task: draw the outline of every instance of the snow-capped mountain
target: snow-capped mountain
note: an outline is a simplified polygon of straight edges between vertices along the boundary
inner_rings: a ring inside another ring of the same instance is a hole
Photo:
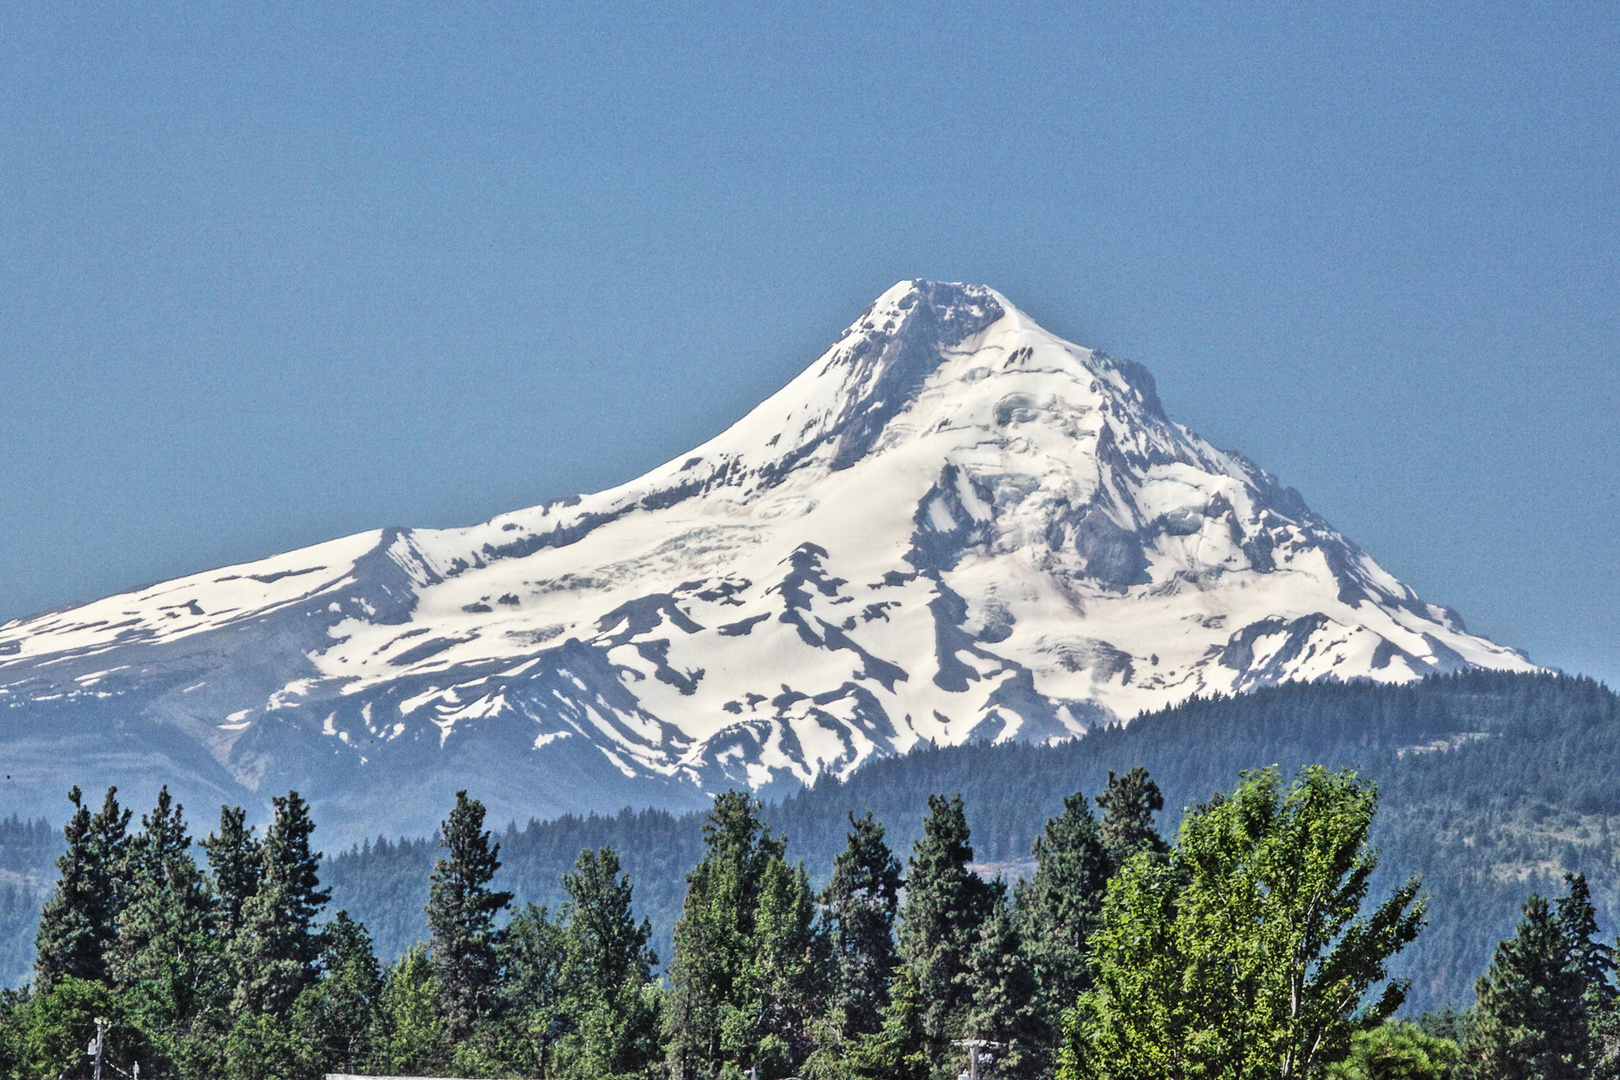
[[[1406,680],[1470,665],[1528,671],[1524,655],[1469,634],[1453,611],[1424,602],[1261,469],[1167,419],[1145,368],[1053,337],[990,288],[912,281],[890,289],[805,372],[711,442],[619,488],[510,513],[468,529],[375,531],[0,626],[0,745],[10,774],[0,808],[35,812],[72,782],[177,783],[196,800],[255,800],[294,785],[324,804],[337,834],[430,830],[456,787],[472,787],[502,819],[650,802],[684,807],[725,786],[807,782],[928,741],[1059,739],[1200,693],[1233,692],[1290,679]]]

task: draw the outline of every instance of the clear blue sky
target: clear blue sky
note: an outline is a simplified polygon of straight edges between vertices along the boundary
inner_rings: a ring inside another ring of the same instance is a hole
[[[1148,364],[1173,417],[1266,466],[1416,589],[1539,661],[1620,681],[1620,4],[1019,4],[5,5],[0,31],[0,619],[380,525],[452,525],[626,479],[715,433],[789,378],[888,284],[912,276],[990,283],[1060,334]]]

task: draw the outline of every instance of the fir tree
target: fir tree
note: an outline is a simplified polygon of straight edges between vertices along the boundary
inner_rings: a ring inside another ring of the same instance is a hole
[[[315,827],[306,804],[295,790],[286,796],[273,798],[274,816],[260,850],[260,885],[242,905],[242,927],[229,943],[236,981],[234,1004],[236,1009],[285,1015],[303,989],[315,981],[322,943],[313,923],[331,894],[320,886],[318,872],[321,855],[310,850],[310,837]]]
[[[219,931],[227,940],[241,928],[243,909],[247,902],[258,890],[263,871],[262,853],[253,828],[245,824],[245,811],[240,807],[222,806],[218,832],[200,843],[207,853],[215,893],[219,907]]]
[[[636,921],[633,912],[633,888],[612,847],[606,846],[597,851],[581,850],[572,872],[564,875],[562,884],[569,898],[559,914],[563,959],[561,1012],[568,1030],[560,1055],[569,1073],[591,1077],[642,1073],[658,1059],[656,999],[651,982],[657,956],[647,945],[652,932],[647,920]]]
[[[142,819],[143,830],[131,840],[124,868],[129,897],[118,919],[118,937],[110,953],[109,969],[116,986],[123,990],[134,1021],[144,1028],[168,1059],[182,1063],[208,1057],[209,1026],[228,989],[222,978],[220,949],[214,930],[214,903],[207,882],[193,859],[181,805],[173,803],[166,786],[160,791],[155,809]]]
[[[430,895],[427,910],[431,954],[447,1031],[453,1042],[466,1038],[494,1004],[498,976],[497,955],[500,937],[494,920],[510,904],[513,894],[488,888],[499,866],[499,847],[483,827],[485,808],[480,801],[468,798],[465,790],[456,793],[456,805],[441,826],[440,843],[448,854],[436,862],[430,878]]]
[[[973,993],[970,978],[970,961],[983,923],[993,912],[998,898],[996,889],[967,869],[974,856],[961,796],[931,795],[922,837],[915,842],[906,875],[906,898],[899,927],[899,954],[916,985],[920,1026],[936,1069],[950,1056],[949,1041],[963,1036]]]
[[[383,977],[366,928],[342,910],[321,930],[320,980],[303,991],[295,1007],[296,1028],[309,1043],[325,1072],[357,1073],[370,1066],[378,1048]]]
[[[566,1033],[573,1011],[564,1000],[564,973],[568,951],[562,928],[550,917],[546,909],[529,903],[510,920],[499,944],[498,957],[502,974],[500,989],[502,1004],[500,1015],[506,1028],[505,1037],[512,1062],[524,1073],[537,1076],[550,1074],[553,1047]]]
[[[1464,1043],[1464,1072],[1474,1080],[1578,1080],[1588,1074],[1594,1049],[1589,1028],[1590,988],[1584,966],[1583,946],[1570,932],[1587,921],[1573,892],[1556,910],[1538,893],[1526,901],[1515,936],[1498,944],[1489,971],[1476,982],[1476,1005]]]
[[[1035,1040],[1048,1047],[1055,1046],[1059,1038],[1062,1010],[1072,1006],[1077,996],[1089,983],[1088,941],[1101,918],[1102,901],[1110,870],[1110,859],[1085,795],[1077,792],[1065,798],[1063,814],[1048,820],[1044,831],[1032,845],[1037,867],[1031,881],[1020,883],[1016,893],[1016,914],[1020,940],[1034,980],[1036,1015],[1042,1030]]]
[[[117,919],[123,906],[124,884],[121,877],[128,846],[127,829],[131,814],[118,806],[115,787],[108,787],[101,810],[93,815],[83,803],[80,789],[75,786],[68,795],[75,809],[63,832],[68,848],[56,863],[61,874],[55,891],[44,906],[36,938],[36,989],[47,993],[58,980],[66,977],[105,982],[108,978],[108,951],[116,936]]]
[[[888,984],[898,960],[894,935],[902,868],[884,839],[884,829],[869,812],[859,820],[851,813],[846,848],[835,857],[831,879],[819,898],[823,908],[831,960],[830,1006],[837,1014],[835,1021],[845,1038],[873,1034],[879,1030],[888,1001]]]
[[[1095,799],[1105,813],[1099,829],[1099,838],[1109,857],[1110,876],[1133,855],[1144,849],[1160,856],[1168,852],[1168,847],[1154,825],[1153,816],[1164,808],[1163,795],[1157,783],[1150,779],[1147,768],[1137,765],[1118,778],[1110,769],[1106,790]]]
[[[968,981],[974,995],[965,1026],[966,1036],[1002,1044],[998,1054],[998,1076],[1029,1077],[1042,1075],[1051,1061],[1053,1030],[1043,1019],[1037,999],[1036,977],[1010,910],[999,899],[983,923],[969,961]]]
[[[730,791],[718,796],[703,828],[706,854],[690,874],[682,914],[674,929],[674,955],[670,970],[671,991],[666,1019],[669,1069],[674,1080],[718,1077],[728,1065],[737,1070],[756,1066],[765,1019],[760,1011],[775,1007],[761,996],[757,984],[756,927],[768,875],[774,864],[784,864],[785,840],[770,833],[759,819],[760,804],[746,793]]]

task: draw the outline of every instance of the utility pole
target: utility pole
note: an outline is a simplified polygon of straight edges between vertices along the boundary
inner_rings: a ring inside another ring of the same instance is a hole
[[[96,1034],[92,1042],[90,1050],[93,1056],[93,1080],[101,1080],[104,1044],[107,1022],[104,1018],[97,1017],[95,1021],[96,1027]]]
[[[981,1080],[979,1068],[981,1059],[979,1050],[993,1047],[998,1048],[1003,1047],[1007,1044],[981,1039],[953,1040],[952,1045],[958,1047],[967,1049],[969,1053],[969,1070],[967,1074],[962,1074],[969,1080]],[[994,1060],[994,1055],[985,1054],[983,1058],[984,1063],[988,1064]],[[962,1080],[962,1076],[957,1079]]]

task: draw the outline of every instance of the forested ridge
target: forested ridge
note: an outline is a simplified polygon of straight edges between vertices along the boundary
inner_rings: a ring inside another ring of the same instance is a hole
[[[788,859],[803,861],[814,887],[823,886],[844,840],[848,814],[872,812],[900,851],[919,836],[930,792],[961,792],[979,866],[1013,879],[1032,872],[1031,844],[1068,794],[1101,792],[1109,772],[1145,765],[1165,793],[1165,831],[1174,832],[1184,808],[1232,786],[1241,771],[1275,764],[1286,775],[1308,763],[1353,768],[1378,784],[1381,800],[1372,840],[1382,849],[1381,885],[1421,872],[1433,898],[1425,935],[1395,960],[1394,971],[1413,980],[1411,1009],[1465,1004],[1494,944],[1511,931],[1524,893],[1555,890],[1565,871],[1585,872],[1606,925],[1620,917],[1620,698],[1591,679],[1472,671],[1409,684],[1289,684],[1236,697],[1203,698],[1056,746],[982,745],[923,750],[867,764],[844,782],[827,781],[765,806],[763,818],[787,837]],[[650,919],[658,952],[666,957],[689,870],[701,856],[701,815],[627,810],[615,816],[572,817],[508,827],[500,837],[505,865],[497,880],[525,900],[554,906],[562,899],[558,881],[581,849],[612,844],[637,884],[638,909]],[[426,874],[437,849],[430,840],[382,841],[329,858],[326,872],[337,900],[373,928],[381,953],[395,956],[425,933]]]
[[[1057,746],[925,748],[765,805],[731,792],[706,816],[641,811],[484,830],[482,805],[463,794],[435,839],[381,840],[322,859],[308,808],[291,792],[262,836],[231,807],[192,858],[190,825],[165,796],[136,830],[110,791],[99,813],[80,801],[66,831],[16,819],[0,822],[0,906],[13,965],[38,946],[27,991],[0,1003],[9,1054],[33,1068],[63,1050],[45,1045],[98,1009],[120,1015],[127,1061],[145,1054],[147,1075],[306,1076],[328,1066],[460,1068],[458,1075],[730,1075],[747,1060],[764,1076],[815,1075],[919,1080],[954,1075],[964,1034],[996,1046],[1006,1076],[1155,1075],[1169,1066],[1129,1048],[1205,1045],[1165,1027],[1186,993],[1146,1022],[1118,1003],[1151,1001],[1165,956],[1194,973],[1258,948],[1231,927],[1293,926],[1305,914],[1244,904],[1301,890],[1300,868],[1337,866],[1317,887],[1339,897],[1335,924],[1302,939],[1346,953],[1318,961],[1349,981],[1336,993],[1362,1010],[1327,1009],[1312,1024],[1280,1013],[1226,1049],[1314,1075],[1337,1057],[1408,1052],[1496,1077],[1526,1053],[1524,1001],[1564,1000],[1549,1047],[1577,1046],[1568,1076],[1603,1075],[1620,1044],[1610,953],[1598,928],[1616,925],[1620,708],[1614,694],[1588,679],[1467,672],[1409,685],[1287,685],[1236,698],[1201,699]],[[1268,985],[1287,973],[1265,963],[1253,969],[1242,1024],[1267,1015]],[[1208,1034],[1239,1022],[1206,1002],[1178,1021]],[[1422,1028],[1377,1020],[1403,1006]]]

